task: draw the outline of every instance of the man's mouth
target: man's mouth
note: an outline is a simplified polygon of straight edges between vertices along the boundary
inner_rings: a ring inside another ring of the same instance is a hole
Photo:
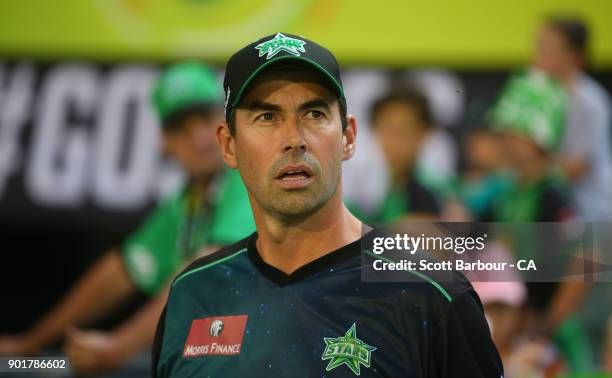
[[[286,173],[285,173],[279,177],[279,179],[284,180],[294,180],[305,179],[311,176],[307,173],[303,171],[291,171]]]
[[[289,166],[282,169],[277,176],[277,179],[284,180],[301,180],[309,178],[312,176],[312,171],[307,166],[301,165],[299,166]]]
[[[308,166],[304,165],[292,165],[283,168],[279,172],[276,178],[281,184],[281,186],[287,189],[297,189],[306,187],[311,181],[313,174],[312,170]]]

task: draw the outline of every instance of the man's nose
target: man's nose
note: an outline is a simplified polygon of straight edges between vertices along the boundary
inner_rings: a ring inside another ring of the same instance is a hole
[[[286,120],[284,127],[283,127],[285,136],[283,144],[283,152],[306,152],[307,148],[307,144],[304,132],[304,129],[298,120],[294,119]]]

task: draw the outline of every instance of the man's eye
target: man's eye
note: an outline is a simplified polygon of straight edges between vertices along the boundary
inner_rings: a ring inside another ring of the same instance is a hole
[[[275,118],[274,117],[273,113],[269,112],[265,113],[264,113],[256,117],[256,120],[267,121],[271,121]]]
[[[317,119],[324,118],[325,114],[323,112],[316,110],[311,110],[307,112],[307,118]]]

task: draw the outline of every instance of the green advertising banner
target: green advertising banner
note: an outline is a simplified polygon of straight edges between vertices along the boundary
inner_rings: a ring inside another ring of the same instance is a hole
[[[256,1],[214,0],[7,0],[0,3],[0,55],[13,57],[58,58],[75,57],[101,60],[134,59],[167,60],[188,57],[199,57],[222,63],[232,51],[258,37],[280,31],[302,35],[318,41],[332,49],[343,63],[403,65],[433,64],[460,67],[505,67],[523,64],[529,60],[538,26],[548,14],[575,14],[587,21],[592,31],[592,63],[595,68],[612,68],[612,24],[608,21],[612,10],[612,2],[604,0],[506,0],[493,2],[484,0],[446,1],[292,0],[262,0]]]

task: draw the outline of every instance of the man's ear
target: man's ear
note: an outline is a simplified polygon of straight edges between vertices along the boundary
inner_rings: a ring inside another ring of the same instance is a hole
[[[355,117],[350,113],[347,117],[347,126],[343,132],[343,150],[342,157],[344,161],[348,160],[354,155],[356,146],[356,142],[357,128],[356,121]]]
[[[222,121],[218,126],[216,132],[217,141],[219,145],[222,156],[225,163],[231,168],[236,169],[237,167],[237,161],[235,151],[235,138],[231,135],[230,131],[229,126],[226,121]]]

